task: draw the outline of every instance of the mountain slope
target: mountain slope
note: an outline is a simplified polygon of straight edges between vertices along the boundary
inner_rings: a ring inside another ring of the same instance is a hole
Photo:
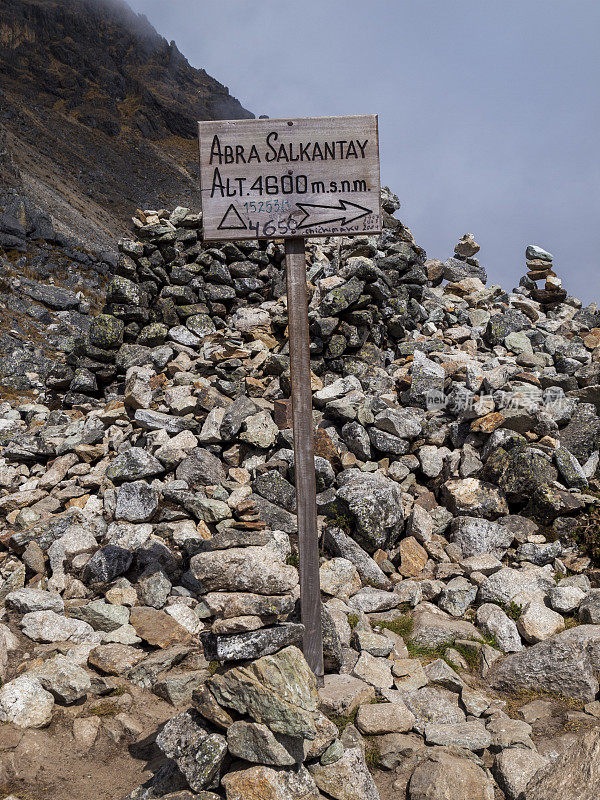
[[[176,202],[197,203],[195,122],[200,119],[253,117],[224,87],[204,71],[193,68],[175,46],[160,36],[143,15],[136,15],[122,0],[0,0],[0,124],[5,130],[8,150],[20,172],[20,180],[0,153],[0,186],[16,186],[35,202],[49,211],[62,223],[63,231],[84,238],[89,244],[102,245],[119,232],[122,224],[139,205],[158,207]]]

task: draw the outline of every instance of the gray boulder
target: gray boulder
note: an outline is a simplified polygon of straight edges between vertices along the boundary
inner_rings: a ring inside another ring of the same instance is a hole
[[[274,557],[274,551],[268,547],[254,547],[237,548],[199,553],[191,559],[190,565],[192,573],[206,591],[225,591],[248,592],[267,595],[279,595],[289,593],[298,584],[298,573],[294,567],[284,564]]]
[[[191,789],[196,792],[200,792],[208,786],[218,774],[227,751],[227,745],[225,737],[219,734],[211,733],[201,724],[199,716],[193,711],[187,711],[169,720],[156,738],[156,744],[168,758],[173,759],[185,777]]]
[[[545,691],[588,702],[593,701],[599,690],[598,674],[600,670],[600,625],[581,625],[553,636],[521,652],[510,655],[502,661],[494,665],[489,677],[491,684],[494,688],[512,692],[522,690]]]
[[[507,614],[497,605],[493,603],[483,603],[477,610],[477,624],[486,634],[494,638],[502,651],[506,653],[519,652],[523,649],[520,636],[515,621],[509,618]]]
[[[551,575],[543,569],[518,570],[506,567],[489,576],[481,583],[479,591],[479,601],[484,602],[493,602],[508,606],[512,601],[522,605],[528,600],[537,599],[543,599],[555,585]]]
[[[348,516],[353,524],[355,537],[367,552],[373,553],[375,550],[393,546],[400,536],[404,520],[401,490],[395,482],[377,474],[373,475],[354,470],[349,476],[346,483],[336,491],[336,502],[339,506],[341,514]]]
[[[59,593],[26,587],[9,593],[5,599],[7,607],[19,613],[24,614],[36,611],[41,611],[50,610],[59,613],[63,612],[64,608],[64,603]]]
[[[428,754],[428,758],[420,763],[412,774],[408,788],[407,797],[411,800],[494,800],[494,791],[493,784],[481,767],[477,765],[467,758],[462,758],[440,749],[436,748],[432,753]]]
[[[348,535],[338,528],[327,528],[323,535],[323,545],[328,552],[335,556],[341,557],[354,564],[364,584],[372,587],[386,590],[391,588],[391,582],[375,561]]]
[[[284,623],[276,626],[225,636],[220,636],[207,632],[200,635],[206,658],[211,661],[241,661],[255,658],[275,653],[285,647],[299,642],[302,638],[304,631],[304,626],[300,624]]]
[[[547,765],[547,760],[538,753],[532,750],[515,747],[503,750],[496,758],[494,773],[497,781],[506,796],[507,800],[517,800],[533,776],[543,767]]]
[[[91,676],[86,670],[70,659],[62,655],[58,655],[46,661],[41,667],[31,670],[31,674],[37,677],[44,689],[50,692],[60,704],[69,705],[85,697],[91,688]]]
[[[600,729],[596,728],[580,735],[571,747],[547,767],[536,772],[528,783],[519,800],[548,800],[548,798],[561,798],[561,800],[596,800],[600,789]]]
[[[242,667],[235,667],[222,674],[217,674],[207,682],[207,687],[220,705],[251,717],[254,721],[266,725],[273,733],[314,740],[316,736],[315,715],[319,702],[315,678],[301,652],[295,646],[287,647],[276,654],[264,656]]]
[[[222,483],[226,476],[221,460],[204,448],[196,448],[180,463],[176,470],[176,478],[179,480],[184,480],[190,488],[200,485],[218,485]]]
[[[114,459],[106,470],[106,474],[109,479],[116,483],[127,481],[136,481],[148,479],[164,472],[164,468],[161,462],[141,447],[132,447],[119,455]]]
[[[156,513],[159,504],[157,491],[144,481],[140,480],[130,483],[124,483],[118,489],[115,515],[116,519],[139,523],[149,521]],[[161,472],[164,469],[160,465]]]
[[[122,547],[115,545],[107,545],[96,552],[88,561],[85,566],[83,573],[83,580],[87,583],[108,582],[121,575],[125,574],[131,565],[133,558],[132,552]]]
[[[415,349],[412,367],[412,372],[411,385],[409,393],[411,404],[423,407],[426,407],[429,398],[433,395],[442,395],[444,387],[445,373],[444,367],[427,358],[421,351]]]
[[[232,755],[250,762],[275,766],[292,766],[298,761],[304,761],[304,752],[299,759],[293,757],[283,743],[271,732],[267,726],[261,724],[242,721],[236,721],[227,729],[227,742],[229,751]]]
[[[582,601],[579,607],[578,616],[581,623],[594,625],[600,625],[600,589],[592,589]]]
[[[487,274],[485,269],[478,264],[469,263],[468,261],[451,257],[444,262],[443,279],[453,282],[461,281],[466,278],[478,278],[484,285],[487,281]]]
[[[339,800],[380,800],[379,792],[367,767],[364,755],[360,748],[348,748],[340,759],[331,764],[315,764],[310,766],[309,770],[319,789],[329,797]]]
[[[500,524],[478,517],[460,516],[452,520],[451,527],[452,540],[460,547],[464,558],[491,553],[501,560],[513,540],[513,534],[508,528]]]

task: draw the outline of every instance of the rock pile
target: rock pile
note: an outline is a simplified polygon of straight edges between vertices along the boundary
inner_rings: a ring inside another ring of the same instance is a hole
[[[374,800],[390,786],[410,800],[538,800],[568,766],[573,784],[600,782],[595,762],[572,758],[573,728],[589,730],[582,752],[594,753],[599,741],[600,574],[572,537],[576,526],[599,505],[597,476],[600,444],[600,314],[571,298],[545,305],[524,285],[509,293],[487,284],[472,234],[463,237],[446,263],[428,259],[393,213],[398,199],[385,192],[386,228],[383,235],[308,244],[312,368],[326,677],[319,691],[300,651],[293,445],[288,412],[290,384],[282,245],[201,242],[201,216],[185,208],[137,214],[135,238],[123,240],[104,306],[33,401],[1,405],[0,514],[0,602],[4,609],[0,631],[0,719],[17,728],[52,726],[56,704],[72,714],[74,736],[92,748],[97,735],[118,741],[147,734],[134,712],[145,692],[160,696],[178,709],[155,739],[166,759],[151,781],[130,793],[130,800],[333,798],[337,800]],[[93,712],[101,698],[114,704],[116,714],[107,721]],[[560,743],[549,721],[562,719]]]
[[[46,388],[68,386],[73,374],[63,364],[65,356],[87,332],[93,315],[97,314],[96,303],[102,294],[102,288],[111,267],[116,265],[116,253],[90,251],[79,242],[69,238],[57,230],[49,215],[15,190],[0,191],[0,312],[2,319],[0,330],[0,383],[3,396],[12,390],[18,394],[33,396]],[[56,400],[62,404],[62,396]]]
[[[544,307],[548,308],[553,307],[567,298],[567,292],[562,287],[562,282],[553,269],[553,256],[541,248],[530,244],[526,249],[527,268],[526,279],[522,284],[531,289],[531,296]],[[545,280],[544,289],[538,288],[537,281]]]

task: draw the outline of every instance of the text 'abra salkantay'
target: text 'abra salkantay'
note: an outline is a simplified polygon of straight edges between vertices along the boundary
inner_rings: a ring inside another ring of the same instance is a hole
[[[365,158],[365,150],[370,140],[339,140],[307,142],[281,141],[278,131],[272,131],[267,134],[261,151],[261,144],[251,144],[249,149],[242,144],[231,145],[222,143],[218,135],[214,135],[210,155],[210,164],[252,163],[253,161],[270,163],[306,161],[341,160],[353,158]]]

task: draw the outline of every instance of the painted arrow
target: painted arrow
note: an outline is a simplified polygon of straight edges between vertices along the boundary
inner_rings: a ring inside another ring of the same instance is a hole
[[[296,202],[296,204],[305,215],[297,226],[299,229],[336,222],[341,222],[341,226],[347,225],[369,214],[373,213],[371,209],[366,208],[358,204],[345,200],[340,199],[337,205],[330,206],[324,204],[302,203]],[[331,214],[326,214],[324,219],[320,216],[319,211],[327,210]],[[344,213],[333,216],[335,211]],[[319,219],[311,219],[311,216],[319,216]]]

